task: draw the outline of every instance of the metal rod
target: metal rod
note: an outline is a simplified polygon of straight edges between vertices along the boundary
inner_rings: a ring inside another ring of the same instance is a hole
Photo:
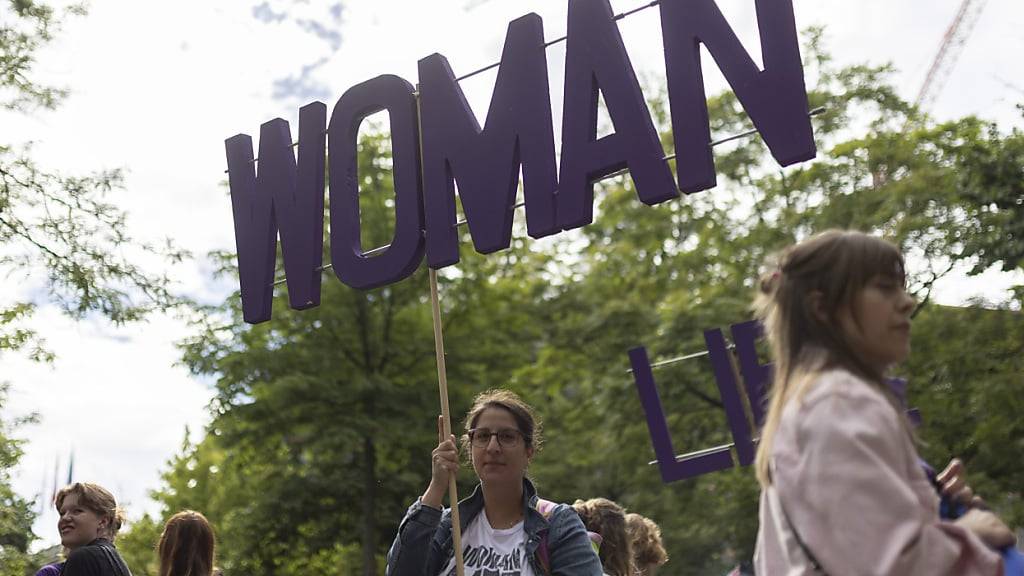
[[[624,18],[641,11],[658,5],[661,0],[653,0],[647,4],[613,16],[613,20],[618,21]],[[501,62],[500,61],[455,78],[459,82],[480,74],[487,71],[495,68],[499,66]],[[563,35],[561,37],[545,42],[544,47],[545,49],[568,39],[568,35]]]
[[[704,351],[690,354],[665,360],[654,363],[650,365],[650,368],[654,369],[701,357],[708,355],[709,351]],[[735,349],[735,344],[728,344],[727,349]],[[633,369],[629,369],[625,372],[629,374],[633,373]]]
[[[294,148],[298,146],[300,141],[296,141],[294,142],[287,147],[289,148]],[[254,164],[258,162],[258,157],[255,157],[248,162]],[[229,173],[229,169],[225,169],[224,172],[225,174]],[[323,134],[327,134],[329,132],[325,131],[324,130]]]
[[[721,144],[757,133],[757,129],[751,129],[742,133],[711,142],[709,145],[713,147]],[[364,252],[362,256],[372,256],[385,251],[390,247],[390,243]],[[624,169],[614,172],[599,179],[594,182],[600,182],[606,180],[611,179],[629,172],[628,167]],[[809,117],[817,116],[827,111],[826,107],[822,106],[811,110],[808,114]],[[457,220],[454,226],[457,228],[466,224],[467,220],[464,218]],[[274,281],[272,285],[277,286],[285,283],[287,279],[283,277]],[[668,161],[676,158],[677,154],[674,153],[664,156],[663,160]],[[520,202],[511,207],[514,209],[525,206],[525,202]],[[332,266],[329,264],[316,269],[319,271],[330,269]],[[650,5],[635,10],[641,10],[658,3],[653,1]],[[652,364],[652,368],[663,365],[662,363]],[[629,369],[628,373],[633,372]]]
[[[710,142],[710,146],[713,147],[741,138],[757,133],[757,129],[753,128],[741,133]],[[822,106],[813,109],[807,114],[810,118],[821,114],[827,111],[826,107]],[[463,79],[473,74],[481,72],[499,65],[501,63],[496,63],[486,68],[456,79],[459,80]],[[605,178],[611,178],[622,174],[628,172],[627,168],[606,176]],[[663,157],[666,161],[674,159],[677,155],[674,153]],[[291,148],[298,146],[300,142],[296,141],[289,146]],[[254,158],[249,162],[254,163],[258,162],[258,158]],[[227,169],[223,173],[230,173]],[[642,10],[647,6],[637,9]]]
[[[709,146],[713,147],[757,133],[757,128],[751,128],[751,129],[735,135],[730,136],[717,140],[711,142]],[[823,106],[811,110],[808,114],[809,117],[813,117],[825,112],[827,108]]]
[[[730,443],[681,455],[675,456],[675,462],[681,462],[699,457],[707,454],[724,452],[734,447],[735,443]],[[658,464],[658,460],[648,461],[648,465],[653,465]]]
[[[735,447],[735,443],[729,443],[723,445],[689,453],[675,456],[675,462],[681,462],[693,459],[707,454],[723,452],[731,449]],[[658,460],[648,461],[648,465],[653,465],[658,464]],[[754,443],[759,442],[759,438],[751,438]]]
[[[453,227],[454,228],[458,228],[468,223],[466,217],[461,219],[457,220]],[[513,205],[511,209],[514,210],[521,207],[525,207],[525,200],[524,202],[520,202]]]

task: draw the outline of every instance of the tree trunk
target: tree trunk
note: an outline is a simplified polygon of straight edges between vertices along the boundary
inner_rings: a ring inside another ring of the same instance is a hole
[[[365,478],[364,491],[363,536],[362,540],[364,563],[363,576],[377,576],[376,555],[377,544],[376,499],[376,477],[375,468],[376,458],[374,442],[372,436],[364,436],[364,462]]]

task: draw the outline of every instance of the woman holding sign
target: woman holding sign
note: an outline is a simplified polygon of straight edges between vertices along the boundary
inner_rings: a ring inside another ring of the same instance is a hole
[[[831,574],[999,576],[1004,571],[998,550],[1012,545],[1014,538],[1007,526],[990,511],[974,507],[956,521],[940,519],[940,497],[922,469],[911,428],[885,378],[886,372],[909,355],[911,316],[915,303],[905,290],[904,261],[896,246],[861,232],[833,230],[814,236],[786,250],[762,279],[757,307],[772,349],[775,373],[770,403],[758,450],[756,465],[761,486],[760,523],[755,560],[757,574]],[[956,470],[942,475],[947,493],[963,493],[962,482],[953,481]]]
[[[571,507],[539,499],[533,485],[526,476],[526,470],[541,442],[541,426],[530,407],[511,391],[493,390],[478,395],[465,420],[462,444],[480,481],[471,496],[458,503],[466,576],[497,574],[504,576],[601,576],[602,568],[581,520]],[[446,438],[439,432],[439,443],[432,453],[432,474],[430,483],[422,497],[409,508],[389,552],[386,572],[387,576],[453,576],[456,572],[450,509],[442,509],[442,499],[448,487],[450,475],[457,471],[459,459],[454,434]]]

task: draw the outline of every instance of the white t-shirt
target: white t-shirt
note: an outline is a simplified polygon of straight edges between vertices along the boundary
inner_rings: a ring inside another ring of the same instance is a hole
[[[497,530],[491,527],[483,510],[470,523],[462,536],[465,576],[536,576],[527,559],[525,549],[526,535],[522,521],[509,529]],[[446,576],[456,576],[454,555],[442,574]]]

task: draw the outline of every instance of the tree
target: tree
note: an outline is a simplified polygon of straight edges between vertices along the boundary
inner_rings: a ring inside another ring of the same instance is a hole
[[[69,176],[35,162],[31,144],[0,141],[0,277],[45,277],[47,298],[75,320],[95,312],[118,324],[138,319],[153,310],[167,310],[181,301],[169,291],[167,276],[148,272],[135,263],[135,258],[156,255],[179,261],[186,255],[169,243],[161,247],[138,243],[125,232],[126,214],[104,197],[123,182],[119,169]],[[66,89],[43,85],[34,79],[37,52],[54,38],[65,18],[84,14],[84,8],[76,5],[60,11],[44,2],[35,0],[9,0],[0,2],[0,110],[7,115],[54,109],[67,94]],[[21,456],[21,443],[8,435],[13,428],[32,419],[0,422],[0,574],[19,576],[37,568],[40,558],[30,558],[25,550],[36,537],[31,529],[35,515],[28,502],[13,493],[9,475]],[[37,304],[13,299],[0,300],[0,354],[21,350],[37,361],[51,360],[54,354],[44,346],[43,336],[25,324]],[[8,384],[0,385],[0,409],[6,399]]]
[[[1021,131],[1005,132],[975,117],[937,124],[923,117],[911,133],[901,131],[908,118],[918,120],[916,109],[900,99],[888,81],[888,67],[852,66],[836,69],[820,48],[821,33],[812,29],[805,49],[812,107],[827,106],[827,112],[815,120],[819,159],[778,171],[760,140],[752,138],[715,152],[720,186],[653,209],[639,204],[628,178],[603,185],[595,222],[581,231],[583,249],[563,266],[558,290],[546,304],[537,360],[515,372],[512,378],[543,404],[551,443],[532,469],[546,494],[565,500],[605,495],[660,522],[671,556],[683,561],[670,567],[673,574],[715,574],[751,557],[756,536],[758,487],[750,471],[737,469],[664,486],[654,466],[645,420],[627,371],[626,350],[644,343],[656,360],[704,350],[701,331],[747,320],[756,278],[770,253],[815,231],[833,227],[858,228],[886,235],[910,255],[911,281],[922,311],[912,362],[904,369],[927,423],[921,431],[927,458],[940,465],[953,456],[965,457],[979,487],[1009,520],[1019,518],[1020,468],[1012,447],[994,431],[1019,420],[1020,403],[1013,398],[1020,371],[1010,359],[1019,346],[1020,313],[929,307],[932,286],[961,261],[980,271],[999,261],[1007,269],[1020,268],[1013,206],[1020,205]],[[655,372],[677,450],[687,452],[731,442],[707,358],[695,359]],[[708,102],[714,131],[723,136],[746,130],[744,116],[733,94],[725,93]],[[664,95],[652,102],[666,134]],[[956,332],[965,321],[973,325],[969,335]]]
[[[153,310],[166,310],[180,302],[168,288],[168,276],[147,271],[136,263],[140,257],[155,255],[179,262],[186,254],[169,243],[159,246],[137,242],[126,232],[126,213],[105,199],[106,194],[123,185],[122,171],[116,169],[71,176],[38,164],[33,158],[31,144],[0,143],[0,276],[45,277],[48,299],[77,320],[95,312],[118,324],[138,319]],[[75,4],[61,12],[39,0],[9,0],[0,4],[0,108],[14,114],[55,108],[67,94],[67,90],[41,84],[33,78],[36,52],[52,40],[66,17],[84,14],[84,8]],[[30,302],[0,302],[0,352],[22,349],[35,359],[46,360],[53,356],[44,346],[42,337],[23,323],[36,307]]]
[[[996,257],[991,248],[1011,246],[990,234],[1010,217],[991,208],[992,197],[1013,206],[1018,187],[1020,134],[971,118],[935,125],[898,97],[885,67],[835,67],[821,49],[821,31],[811,31],[805,51],[813,105],[829,109],[815,120],[820,156],[816,161],[779,171],[757,138],[716,150],[720,187],[652,208],[640,204],[627,178],[601,185],[594,224],[550,243],[528,245],[519,229],[511,250],[483,257],[464,251],[460,264],[441,273],[452,414],[462,414],[472,394],[489,386],[509,386],[541,410],[549,440],[529,470],[545,497],[563,501],[599,496],[611,498],[661,523],[675,575],[717,573],[751,557],[757,530],[758,486],[750,470],[737,468],[666,486],[660,480],[625,353],[643,343],[656,359],[704,349],[702,330],[748,320],[754,279],[771,252],[824,227],[856,227],[884,234],[911,255],[912,285],[922,303],[915,357],[905,370],[918,387],[910,399],[925,412],[926,457],[938,463],[956,454],[964,456],[989,500],[1011,518],[1019,518],[1019,461],[1012,446],[992,441],[998,428],[983,425],[981,414],[1008,428],[1019,419],[1020,405],[1013,399],[1019,366],[998,359],[1019,357],[1019,312],[952,310],[928,305],[931,286],[957,261],[985,266],[986,258],[1012,263],[1012,251]],[[183,349],[185,363],[196,373],[218,378],[213,421],[201,442],[186,445],[167,471],[159,496],[168,513],[183,507],[199,508],[219,525],[228,569],[269,574],[376,573],[404,508],[426,486],[436,404],[434,361],[423,271],[397,285],[359,293],[328,280],[320,308],[294,314],[279,293],[275,320],[255,327],[242,326],[235,296],[209,314]],[[731,441],[707,359],[696,359],[656,373],[676,448],[691,451]],[[363,246],[378,246],[390,239],[389,186],[385,140],[378,135],[365,138],[360,161]],[[708,102],[714,131],[734,135],[747,127],[736,97],[726,92]],[[667,146],[671,141],[663,92],[651,100]],[[956,356],[947,348],[960,321],[973,323]],[[466,469],[459,478],[463,495],[474,480]],[[920,120],[908,134],[901,130],[908,118]]]
[[[23,453],[22,448],[23,441],[10,436],[18,426],[34,422],[35,417],[31,415],[6,423],[0,420],[0,576],[22,576],[34,568],[37,560],[28,553],[29,545],[37,538],[32,531],[32,524],[35,518],[32,503],[16,494],[11,484],[11,471],[18,463]],[[9,389],[9,384],[0,384],[0,412],[5,408]]]
[[[158,576],[158,560],[155,550],[163,527],[147,513],[142,518],[131,522],[128,530],[117,538],[117,547],[122,557],[134,576]]]

